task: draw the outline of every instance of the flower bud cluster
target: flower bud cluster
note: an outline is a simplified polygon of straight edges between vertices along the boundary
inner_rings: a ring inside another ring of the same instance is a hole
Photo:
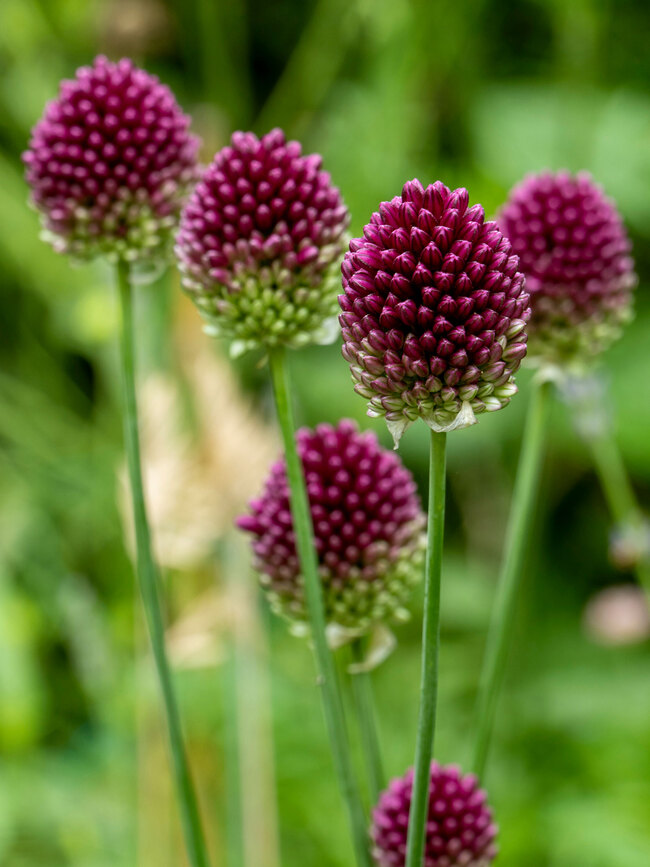
[[[381,447],[372,432],[360,433],[352,421],[343,420],[335,427],[320,424],[314,431],[305,429],[298,432],[297,443],[305,474],[328,622],[348,629],[364,631],[376,622],[402,616],[412,585],[421,577],[424,545],[423,528],[425,522],[413,478],[395,454]],[[272,468],[261,496],[250,503],[251,514],[238,519],[239,527],[251,533],[255,564],[275,610],[298,623],[308,622],[303,580],[295,545],[285,460],[280,460]]]
[[[330,342],[334,332],[326,326],[335,321],[339,261],[349,217],[338,190],[331,183],[329,175],[321,169],[322,160],[319,155],[303,155],[299,142],[287,141],[281,130],[276,129],[259,139],[251,132],[233,134],[231,144],[220,151],[197,186],[183,212],[176,249],[185,288],[216,333],[234,339],[240,352],[258,346],[298,346],[312,342]]]
[[[190,119],[181,111],[169,89],[126,58],[114,64],[100,55],[90,67],[81,67],[73,80],[61,82],[58,98],[48,104],[42,119],[35,125],[27,152],[23,156],[34,205],[41,212],[45,237],[56,250],[83,261],[103,255],[112,260],[153,260],[167,254],[183,201],[198,176],[197,154],[200,141],[189,132]]]
[[[501,409],[516,391],[514,375],[526,351],[526,323],[529,317],[528,298],[518,260],[509,242],[494,222],[486,222],[481,205],[470,206],[466,189],[451,190],[439,181],[425,188],[416,180],[406,183],[400,196],[382,204],[364,230],[363,236],[352,241],[342,267],[344,294],[340,296],[343,355],[350,364],[356,391],[368,400],[368,414],[385,417],[396,441],[411,422],[421,417],[435,430],[449,430],[473,423],[475,414]]]
[[[559,364],[583,360],[601,352],[620,335],[623,324],[631,318],[633,289],[637,281],[631,256],[631,244],[615,205],[586,172],[573,176],[566,172],[548,173],[530,176],[513,189],[499,216],[499,223],[519,257],[531,298],[532,317],[528,327],[531,359]]]

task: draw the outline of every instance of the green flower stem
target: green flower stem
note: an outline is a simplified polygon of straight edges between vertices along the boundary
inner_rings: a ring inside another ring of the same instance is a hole
[[[612,516],[621,529],[628,527],[642,534],[646,524],[644,516],[639,506],[615,436],[608,426],[603,426],[599,432],[588,438],[596,470]],[[650,602],[650,563],[647,554],[642,554],[635,567],[635,574],[640,585],[645,591]]]
[[[174,778],[180,807],[181,819],[189,861],[192,867],[208,867],[208,858],[200,822],[197,802],[184,745],[179,711],[174,693],[170,668],[165,649],[165,633],[159,593],[159,576],[152,554],[143,487],[140,454],[135,378],[134,339],[132,299],[129,265],[121,261],[117,266],[117,281],[121,306],[121,359],[124,395],[124,437],[131,492],[137,551],[137,575],[166,715]]]
[[[370,799],[373,806],[377,804],[380,793],[384,787],[385,781],[381,751],[376,724],[376,718],[370,674],[365,671],[358,671],[350,675],[354,705],[360,733],[363,756],[367,775]],[[357,638],[352,642],[351,649],[355,663],[359,664],[363,662],[364,656],[364,644],[362,638]]]
[[[520,455],[505,541],[505,548],[487,640],[478,693],[476,715],[476,736],[472,769],[480,778],[484,773],[498,698],[507,660],[515,603],[522,576],[523,561],[530,533],[544,448],[550,405],[551,382],[534,383]]]
[[[366,820],[354,774],[341,693],[333,658],[326,637],[326,622],[322,590],[313,538],[311,516],[303,472],[295,441],[295,429],[290,401],[289,379],[285,351],[279,348],[268,351],[278,419],[283,438],[296,543],[303,575],[313,643],[327,726],[336,770],[341,790],[346,804],[358,867],[369,867],[369,853]]]
[[[242,724],[238,687],[238,682],[242,672],[242,650],[237,632],[237,618],[242,616],[235,606],[241,601],[235,595],[242,577],[232,541],[227,537],[219,551],[222,570],[221,580],[225,586],[227,595],[229,629],[227,633],[227,654],[222,667],[223,724],[224,744],[224,771],[226,790],[226,822],[225,837],[226,867],[241,867],[245,864],[244,847],[242,796]]]
[[[422,867],[423,860],[429,797],[430,767],[433,754],[437,704],[438,678],[438,663],[440,636],[440,594],[442,558],[444,535],[446,473],[446,434],[432,431],[430,435],[429,490],[425,582],[420,701],[414,768],[414,777],[407,838],[406,867]]]

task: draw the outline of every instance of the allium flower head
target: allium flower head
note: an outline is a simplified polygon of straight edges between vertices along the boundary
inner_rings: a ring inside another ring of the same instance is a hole
[[[159,257],[170,243],[183,200],[197,176],[198,139],[188,133],[189,118],[181,112],[169,88],[125,58],[114,64],[99,55],[91,66],[78,69],[75,78],[61,83],[58,98],[48,104],[41,120],[34,126],[28,150],[23,157],[33,202],[42,215],[45,237],[56,250],[84,260],[105,254],[109,259],[150,260]]]
[[[359,433],[354,422],[343,420],[335,427],[320,424],[315,430],[301,429],[297,435],[297,443],[305,474],[328,622],[347,629],[364,631],[376,622],[401,615],[412,584],[420,578],[424,547],[423,528],[425,522],[413,478],[394,453],[381,448],[372,432]],[[272,467],[261,496],[250,503],[251,514],[238,520],[239,527],[251,533],[255,564],[276,611],[299,624],[308,622],[304,586],[295,545],[285,462],[283,458]]]
[[[513,189],[499,217],[499,224],[510,239],[524,272],[531,297],[532,317],[528,327],[530,338],[529,358],[559,363],[582,359],[602,351],[619,335],[622,326],[631,316],[632,291],[636,283],[630,243],[615,205],[585,172],[572,177],[568,172],[533,174]]]
[[[176,249],[184,286],[216,333],[234,339],[236,352],[259,346],[296,346],[325,340],[326,325],[335,316],[337,271],[349,217],[338,190],[331,183],[329,174],[321,170],[322,158],[318,155],[303,156],[299,142],[285,140],[283,132],[277,128],[259,139],[251,132],[234,132],[230,145],[218,152],[184,209]]]
[[[456,766],[440,766],[434,761],[431,766],[429,807],[427,820],[424,859],[425,867],[488,867],[497,855],[495,842],[497,828],[493,821],[491,809],[487,806],[485,792],[479,789],[476,777],[472,775],[463,775]],[[409,770],[403,777],[394,779],[380,796],[379,802],[374,810],[371,831],[374,859],[378,867],[403,867],[405,860],[409,814],[412,794],[413,771]]]
[[[481,205],[469,206],[466,189],[451,190],[439,181],[425,188],[416,180],[406,183],[401,195],[381,204],[364,229],[363,237],[352,240],[342,266],[344,294],[340,296],[343,355],[350,364],[356,391],[368,400],[368,415],[385,417],[396,441],[411,422],[421,417],[435,430],[449,430],[473,423],[475,414],[502,408],[516,391],[513,375],[526,351],[525,327],[529,313],[524,281],[509,242],[494,222],[486,222]]]

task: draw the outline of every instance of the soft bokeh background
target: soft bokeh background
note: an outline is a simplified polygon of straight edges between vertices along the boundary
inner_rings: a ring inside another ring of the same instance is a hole
[[[158,706],[121,518],[123,499],[115,302],[110,273],[100,265],[73,270],[38,240],[38,218],[27,207],[20,158],[32,126],[61,79],[99,52],[131,56],[171,84],[204,139],[207,160],[236,127],[264,131],[277,124],[323,155],[360,228],[381,199],[393,196],[408,177],[464,186],[492,212],[523,173],[545,167],[591,170],[617,200],[633,237],[640,275],[636,320],[604,360],[618,437],[641,501],[650,504],[650,93],[650,8],[645,1],[477,0],[471,4],[410,0],[5,0],[0,5],[0,645],[0,863],[9,867],[170,867],[183,863]],[[276,442],[265,373],[252,357],[231,367],[202,331],[172,272],[139,292],[139,344],[149,491],[174,627],[169,640],[216,865],[350,867],[352,859],[333,778],[309,654],[259,603],[242,553],[228,536],[232,513],[255,489]],[[646,867],[650,862],[650,642],[610,644],[602,636],[620,628],[619,607],[601,603],[598,631],[586,626],[585,608],[598,591],[633,581],[608,562],[609,515],[586,450],[574,433],[566,407],[555,405],[533,547],[517,615],[516,638],[488,783],[501,828],[501,867]],[[528,373],[511,407],[450,438],[448,551],[444,573],[442,677],[437,754],[442,761],[468,761],[472,706],[528,392]],[[374,675],[388,772],[401,774],[412,758],[418,672],[419,600],[411,624],[398,628],[399,649]],[[351,415],[386,436],[381,426],[365,419],[337,346],[293,357],[300,420],[309,423]],[[402,456],[425,485],[426,430],[415,426],[403,440]],[[242,746],[243,783],[226,757],[228,743]],[[246,829],[244,860],[234,830],[240,815]],[[277,791],[278,838],[272,796]]]

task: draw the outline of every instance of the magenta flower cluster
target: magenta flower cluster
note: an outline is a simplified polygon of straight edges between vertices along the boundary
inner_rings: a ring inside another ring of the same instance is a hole
[[[33,203],[42,214],[45,237],[56,250],[84,260],[103,254],[112,259],[150,259],[161,255],[170,245],[183,200],[197,177],[198,139],[189,133],[190,119],[181,112],[169,88],[125,58],[114,64],[100,55],[90,67],[79,68],[74,79],[61,82],[58,98],[48,104],[43,117],[35,126],[24,160]]]
[[[371,432],[360,433],[353,422],[344,419],[335,427],[320,425],[314,430],[303,429],[297,433],[297,444],[305,474],[328,621],[346,628],[364,630],[374,622],[401,615],[412,585],[421,576],[424,518],[413,478],[395,454],[381,447]],[[239,527],[251,533],[255,563],[275,609],[293,621],[308,622],[301,571],[295,547],[286,466],[283,458],[272,467],[261,496],[250,503],[251,514],[238,519]]]
[[[422,417],[434,430],[451,429],[472,423],[475,414],[504,407],[516,391],[513,376],[526,352],[525,326],[530,314],[519,262],[509,242],[494,222],[486,222],[481,205],[469,206],[468,193],[463,189],[451,190],[439,181],[425,188],[416,180],[406,183],[401,195],[383,203],[364,229],[363,237],[352,240],[342,266],[344,294],[340,296],[343,355],[350,364],[356,391],[368,400],[368,414],[385,417],[397,441],[410,422]]]
[[[619,335],[622,326],[631,316],[632,293],[636,280],[630,242],[615,205],[586,172],[573,176],[566,172],[531,175],[514,188],[499,217],[499,223],[519,257],[531,297],[532,317],[528,327],[530,338],[530,357],[560,362],[583,359],[601,351]]]
[[[425,867],[488,867],[497,855],[496,839],[497,831],[484,791],[480,789],[475,775],[462,775],[457,766],[441,766],[434,761],[431,766],[424,860]],[[403,777],[393,779],[386,790],[381,795],[373,813],[371,831],[374,859],[378,867],[404,867],[406,851],[408,824],[413,782],[413,772],[411,768]]]
[[[186,290],[217,333],[235,339],[242,350],[260,345],[297,345],[330,337],[322,329],[336,313],[337,270],[349,217],[338,190],[331,183],[329,174],[321,170],[322,158],[318,155],[303,155],[299,142],[285,140],[283,132],[277,128],[259,139],[252,133],[234,132],[231,143],[217,154],[184,209],[176,248]]]

